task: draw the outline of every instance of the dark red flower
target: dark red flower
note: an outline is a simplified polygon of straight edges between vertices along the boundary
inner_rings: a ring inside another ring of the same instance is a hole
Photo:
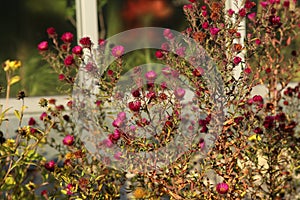
[[[34,126],[36,124],[36,120],[32,117],[31,116],[28,122],[29,127],[30,126]]]
[[[83,47],[84,48],[90,48],[92,44],[91,39],[88,37],[84,37],[82,38],[81,38],[79,42]]]
[[[163,57],[163,53],[159,50],[155,52],[155,56],[156,58],[161,59]]]
[[[240,17],[245,17],[247,13],[245,8],[243,8],[238,11],[240,12],[238,12]]]
[[[47,28],[47,33],[50,38],[53,38],[57,36],[55,28],[51,27]]]
[[[64,64],[67,66],[72,66],[70,65],[74,64],[75,61],[73,55],[68,55],[64,60]]]
[[[55,168],[55,163],[52,159],[51,161],[47,162],[44,166],[48,171],[53,172]]]
[[[138,112],[139,111],[141,106],[141,102],[139,101],[135,101],[133,102],[129,102],[128,106],[130,110],[135,111],[133,112]]]

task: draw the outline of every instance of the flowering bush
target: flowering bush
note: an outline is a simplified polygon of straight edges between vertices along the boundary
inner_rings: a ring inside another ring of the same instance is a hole
[[[39,105],[45,109],[38,120],[31,117],[26,126],[21,126],[24,108],[15,112],[20,122],[20,126],[15,139],[4,138],[1,131],[0,162],[4,170],[0,174],[0,187],[3,197],[10,199],[33,198],[106,199],[133,198],[140,199],[298,199],[300,183],[299,172],[300,167],[299,148],[299,101],[300,95],[299,84],[293,87],[288,85],[299,69],[299,61],[298,52],[291,46],[298,36],[300,21],[299,11],[295,1],[263,1],[258,5],[249,0],[237,12],[233,10],[225,10],[225,1],[211,2],[207,0],[204,6],[193,0],[182,8],[190,25],[182,34],[179,41],[175,32],[167,28],[161,33],[165,40],[160,49],[152,53],[163,66],[162,68],[133,66],[132,70],[126,71],[126,47],[119,44],[111,44],[103,39],[96,45],[87,37],[81,39],[79,45],[72,47],[73,34],[66,32],[59,39],[54,27],[46,30],[53,45],[49,46],[49,41],[42,41],[37,47],[41,54],[58,75],[58,79],[73,87],[73,98],[65,105],[57,105],[55,99],[41,99]],[[57,159],[47,160],[37,152],[39,145],[47,145],[58,150]],[[267,95],[253,94],[252,90],[260,83],[266,87]],[[248,33],[243,40],[239,27],[242,20],[247,20]],[[42,180],[36,183],[29,175],[33,169]],[[58,134],[62,140],[52,140],[50,134]],[[85,78],[83,82],[76,80],[76,74]],[[25,94],[20,92],[19,97],[24,103]],[[1,123],[5,118],[5,112],[1,112]],[[107,64],[102,58],[114,60]],[[3,70],[7,71],[10,65],[6,64]],[[190,90],[194,94],[189,102]],[[257,12],[256,6],[261,6],[261,11]],[[108,65],[103,71],[98,68]],[[171,145],[171,151],[164,147]],[[43,188],[38,194],[38,188]],[[194,43],[200,46],[195,48]]]

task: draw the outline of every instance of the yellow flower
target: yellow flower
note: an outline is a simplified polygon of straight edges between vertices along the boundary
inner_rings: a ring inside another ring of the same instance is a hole
[[[261,141],[261,137],[257,134],[255,134],[251,136],[247,139],[250,141]]]
[[[133,191],[133,195],[136,199],[140,199],[143,198],[147,195],[147,191],[143,188],[142,187],[138,187]]]
[[[7,139],[3,145],[3,146],[12,148],[12,146],[13,148],[15,144],[15,140],[13,139]]]
[[[67,154],[66,152],[65,159],[71,159],[73,156],[73,154],[69,152]]]
[[[4,71],[10,71],[8,70],[14,71],[19,68],[21,67],[21,61],[13,60],[15,61],[6,60],[4,64]]]

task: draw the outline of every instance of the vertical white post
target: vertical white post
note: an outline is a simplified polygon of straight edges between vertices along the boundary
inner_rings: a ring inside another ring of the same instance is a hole
[[[230,9],[232,9],[236,14],[244,6],[243,4],[243,0],[226,0],[226,4],[225,7],[226,11]],[[246,36],[246,24],[245,19],[241,21],[239,25],[238,31],[241,35],[241,38],[239,39],[235,39],[234,43],[238,43],[241,44],[244,48],[244,40]],[[240,76],[241,70],[242,72],[241,64],[239,64],[239,65],[235,67],[234,74],[234,78],[237,80]],[[238,56],[242,58],[242,61],[244,61],[244,56],[245,52],[243,50]],[[231,18],[232,22],[235,23],[235,19],[233,18]]]
[[[83,37],[90,37],[90,38],[94,44],[98,44],[98,23],[97,4],[97,0],[76,0],[76,11],[77,31],[77,35],[78,39],[82,38]]]

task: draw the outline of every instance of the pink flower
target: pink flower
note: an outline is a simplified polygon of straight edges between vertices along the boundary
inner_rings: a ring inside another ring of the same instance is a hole
[[[238,65],[242,60],[240,57],[236,56],[233,60],[234,65]]]
[[[170,29],[165,29],[163,33],[163,34],[165,38],[170,40],[174,38],[174,36]]]
[[[49,37],[52,38],[56,37],[57,36],[55,28],[51,27],[47,28],[47,31],[46,31]]]
[[[122,119],[118,118],[116,118],[112,123],[113,126],[118,128],[122,126],[124,122]]]
[[[64,64],[67,66],[72,66],[70,65],[74,64],[75,61],[73,55],[68,55],[64,60]]]
[[[248,75],[249,74],[252,72],[251,68],[248,67],[244,69],[244,73]]]
[[[261,1],[263,2],[260,2],[260,5],[264,8],[266,8],[269,4],[269,3],[265,1]]]
[[[118,140],[120,138],[121,134],[121,132],[117,129],[115,129],[115,130],[112,137],[113,137],[114,140]]]
[[[53,172],[55,168],[55,162],[52,160],[46,163],[45,164],[44,166],[48,171]]]
[[[108,139],[103,140],[103,144],[108,148],[111,148],[113,146],[113,142],[108,138]]]
[[[159,50],[155,52],[155,57],[159,59],[163,57],[163,53]]]
[[[157,77],[157,75],[155,71],[151,70],[152,71],[148,71],[145,75],[146,80],[147,78],[147,81],[154,81]]]
[[[124,53],[124,47],[120,45],[113,47],[111,52],[113,56],[117,58],[122,56]]]
[[[42,42],[38,44],[38,50],[40,51],[44,51],[48,50],[48,42],[46,41],[42,41]]]
[[[72,146],[73,145],[75,140],[74,141],[74,136],[70,135],[69,135],[65,136],[65,138],[63,140],[63,144],[67,146]]]
[[[170,49],[169,44],[167,42],[163,42],[165,43],[162,43],[161,48],[162,50],[167,51]]]
[[[205,147],[205,142],[203,138],[200,138],[198,146],[201,150],[202,149]]]
[[[138,112],[139,111],[141,106],[141,102],[139,101],[135,101],[133,102],[129,102],[128,106],[130,110],[135,111],[133,112]]]
[[[82,38],[81,38],[79,42],[83,47],[84,48],[90,48],[92,44],[92,43],[89,37],[84,37]]]
[[[195,0],[189,0],[189,2],[193,3],[197,1]]]
[[[193,70],[193,75],[198,77],[203,75],[204,73],[204,69],[200,67],[198,67]]]
[[[228,192],[229,188],[228,184],[226,183],[218,183],[216,187],[217,192],[220,194],[226,194]]]
[[[122,119],[120,120],[125,120],[126,118],[126,113],[124,112],[120,112],[117,116],[117,118]]]
[[[186,10],[192,10],[193,9],[193,5],[191,4],[187,4],[183,6],[183,9]]]
[[[245,8],[241,8],[243,9],[240,9],[238,13],[239,13],[240,17],[245,17],[247,13]]]
[[[207,10],[207,7],[205,5],[201,7],[201,10]]]
[[[34,126],[36,123],[35,119],[32,117],[31,116],[28,122],[29,127],[30,126]]]
[[[185,94],[185,90],[182,88],[177,88],[176,90],[175,88],[174,94],[178,99],[182,99],[183,98]]]
[[[181,57],[184,57],[185,56],[185,52],[186,48],[184,47],[180,47],[176,49],[176,54]]]
[[[203,11],[202,12],[202,16],[205,17],[208,15],[207,11],[205,10]]]
[[[116,160],[120,160],[122,155],[122,152],[118,152],[114,154],[114,157]]]
[[[232,9],[229,9],[227,12],[230,17],[236,12]]]
[[[105,46],[106,42],[107,41],[103,39],[99,39],[98,42],[99,46]]]
[[[209,23],[207,22],[203,22],[202,27],[204,29],[208,29],[209,27]]]
[[[82,55],[82,47],[80,46],[75,46],[74,48],[73,46],[72,52],[77,55]]]
[[[247,15],[249,16],[247,16],[249,20],[254,21],[256,16],[256,13],[254,12],[249,14]]]
[[[65,75],[63,74],[59,74],[58,77],[59,80],[61,81],[65,80]]]
[[[71,43],[73,40],[73,34],[69,32],[64,33],[61,37],[61,40],[66,43]]]
[[[217,35],[220,30],[220,29],[216,27],[212,27],[211,29],[210,27],[210,33],[213,35]]]
[[[162,73],[166,76],[171,75],[172,70],[171,69],[170,67],[165,67],[162,69]]]
[[[68,195],[72,195],[73,193],[72,189],[73,191],[73,185],[69,183],[66,188],[67,194]]]

